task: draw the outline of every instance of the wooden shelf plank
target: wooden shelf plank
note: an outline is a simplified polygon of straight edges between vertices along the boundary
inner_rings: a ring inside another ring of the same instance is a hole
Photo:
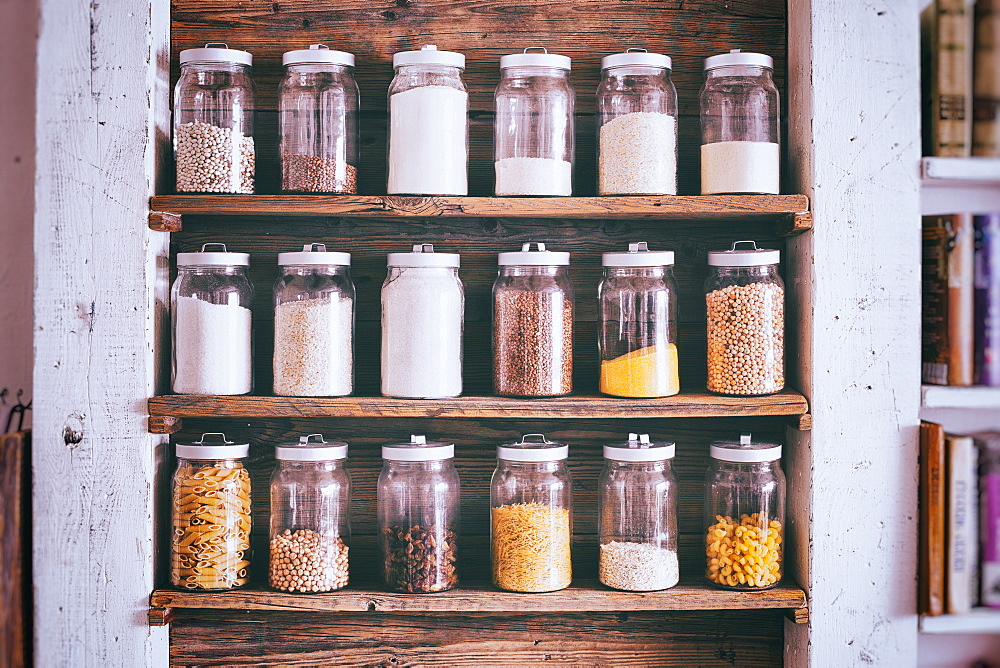
[[[351,397],[321,398],[250,396],[163,395],[149,399],[148,408],[150,416],[198,417],[422,417],[445,418],[511,418],[532,419],[569,418],[577,419],[763,416],[772,415],[802,415],[808,412],[807,400],[800,393],[788,390],[763,397],[732,397],[698,393],[684,393],[670,397],[650,399],[627,399],[599,396],[573,396],[543,399],[523,399],[469,396],[431,400],[410,400],[385,397]]]
[[[966,408],[970,409],[993,408],[1000,409],[1000,387],[994,387],[974,386],[968,387],[924,385],[921,392],[923,408]]]
[[[565,590],[538,594],[523,594],[499,591],[486,584],[476,584],[433,594],[404,594],[350,586],[340,591],[321,594],[287,594],[256,587],[220,592],[205,592],[158,589],[151,596],[151,607],[212,609],[353,612],[487,612],[492,613],[632,611],[751,609],[807,609],[807,601],[804,591],[789,584],[758,592],[723,591],[701,584],[680,584],[672,589],[656,592],[626,592],[608,589],[594,581],[584,581]]]
[[[965,634],[988,633],[1000,633],[1000,609],[986,608],[976,608],[965,614],[950,614],[934,616],[920,615],[920,631],[924,633],[948,633]]]

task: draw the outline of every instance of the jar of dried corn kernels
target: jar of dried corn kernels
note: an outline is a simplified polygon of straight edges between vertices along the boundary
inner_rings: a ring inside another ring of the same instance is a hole
[[[713,585],[729,589],[756,590],[774,587],[781,580],[784,533],[785,478],[780,465],[781,445],[753,440],[750,434],[743,434],[739,441],[716,441],[709,446],[712,462],[706,477],[705,518],[706,577]]]

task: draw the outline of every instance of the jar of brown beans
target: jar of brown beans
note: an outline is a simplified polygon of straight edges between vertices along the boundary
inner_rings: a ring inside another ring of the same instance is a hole
[[[707,314],[707,390],[720,394],[750,396],[776,393],[784,388],[784,285],[778,273],[779,250],[759,249],[753,241],[736,241],[729,250],[709,252],[708,260],[711,270],[705,286]]]

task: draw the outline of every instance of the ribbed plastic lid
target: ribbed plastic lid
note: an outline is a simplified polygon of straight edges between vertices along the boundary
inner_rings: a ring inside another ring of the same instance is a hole
[[[460,267],[460,255],[451,253],[436,253],[432,244],[414,244],[410,253],[391,253],[387,255],[387,265],[391,267]]]
[[[326,44],[313,44],[307,49],[289,51],[284,53],[282,60],[282,65],[301,64],[328,64],[353,67],[355,63],[355,56],[350,53],[330,49]]]
[[[350,266],[351,262],[351,257],[349,253],[341,252],[327,251],[325,244],[319,243],[303,244],[302,251],[279,253],[278,258],[278,264],[282,266],[295,265],[327,265]]]
[[[393,55],[393,67],[396,68],[401,66],[423,64],[449,66],[464,69],[466,57],[461,53],[449,51],[438,51],[436,45],[423,45],[420,50],[415,50],[398,52]]]
[[[327,442],[321,434],[310,434],[299,438],[298,442],[284,443],[275,447],[275,459],[283,461],[328,461],[339,460],[347,458],[348,445],[346,442],[336,441]]]
[[[674,264],[674,251],[649,251],[646,242],[629,243],[629,250],[625,252],[611,252],[602,254],[602,265],[606,267],[642,267],[669,266]]]
[[[224,433],[204,433],[199,441],[188,444],[176,444],[176,457],[185,459],[206,460],[238,459],[248,456],[249,444],[237,444],[227,439]],[[206,442],[206,437],[219,436],[218,442]]]
[[[755,463],[775,461],[781,458],[782,446],[778,444],[763,442],[753,442],[750,434],[742,434],[739,442],[726,440],[715,441],[710,446],[710,454],[713,459],[730,462],[741,463]]]
[[[249,266],[249,253],[228,252],[225,243],[204,243],[201,252],[177,253],[177,266],[203,265],[208,266]],[[221,251],[211,251],[205,250],[211,246],[221,247]]]
[[[773,60],[770,56],[763,54],[751,52],[743,52],[739,49],[734,49],[729,52],[709,57],[704,60],[704,68],[705,71],[719,67],[744,65],[765,67],[773,70]]]
[[[555,68],[567,70],[571,70],[571,59],[566,56],[548,53],[545,47],[529,47],[524,49],[522,53],[511,54],[500,57],[500,69],[515,67],[538,67]]]
[[[216,62],[235,63],[249,66],[252,65],[252,56],[249,52],[230,48],[224,43],[208,43],[202,48],[187,49],[180,52],[179,59],[180,64],[192,62]]]
[[[498,254],[498,266],[514,265],[557,266],[570,264],[570,254],[566,252],[558,252],[546,250],[545,243],[526,242],[522,246],[521,252],[503,252]],[[535,243],[536,250],[530,250],[531,244]]]
[[[722,251],[712,251],[708,253],[708,262],[709,266],[738,267],[772,265],[780,263],[780,251],[773,249],[758,249],[755,242],[750,240],[734,242],[730,250]],[[751,248],[738,248],[738,244],[750,244]]]
[[[425,435],[412,435],[409,443],[388,444],[382,447],[382,458],[386,460],[399,461],[436,461],[454,458],[454,444],[442,442],[427,442]]]
[[[649,434],[642,434],[630,433],[628,442],[607,444],[603,448],[604,458],[617,461],[631,461],[638,462],[661,461],[672,459],[675,455],[675,444],[671,442],[650,441]]]
[[[670,57],[662,54],[646,52],[646,49],[630,48],[625,52],[603,57],[601,64],[601,69],[609,69],[617,67],[630,66],[648,66],[672,69],[672,62]]]
[[[553,461],[562,460],[568,458],[568,444],[560,442],[548,441],[543,434],[525,434],[520,442],[507,443],[497,447],[497,459],[509,461],[532,462]]]

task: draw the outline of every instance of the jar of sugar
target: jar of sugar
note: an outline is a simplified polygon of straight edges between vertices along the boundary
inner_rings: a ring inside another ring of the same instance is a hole
[[[177,253],[178,274],[171,288],[172,354],[172,385],[174,393],[206,395],[239,395],[249,393],[252,388],[252,356],[251,305],[254,291],[246,272],[250,261],[247,253],[229,252],[223,243],[205,243],[199,252]]]
[[[543,47],[531,47],[518,54],[505,55],[500,59],[501,79],[495,92],[494,154],[495,162],[495,194],[499,196],[568,196],[572,194],[572,175],[574,155],[574,116],[575,94],[569,82],[571,58],[549,53]]]
[[[420,50],[399,52],[393,55],[394,76],[388,92],[389,121],[387,194],[420,195],[466,195],[468,191],[467,180],[468,147],[468,92],[460,76],[465,66],[465,56],[457,52],[439,51],[435,45],[424,45]]]
[[[701,194],[730,193],[778,194],[780,186],[780,146],[779,138],[780,108],[778,91],[772,79],[773,59],[765,54],[743,52],[736,50],[707,58],[704,65],[705,81],[700,95],[701,139]]]

